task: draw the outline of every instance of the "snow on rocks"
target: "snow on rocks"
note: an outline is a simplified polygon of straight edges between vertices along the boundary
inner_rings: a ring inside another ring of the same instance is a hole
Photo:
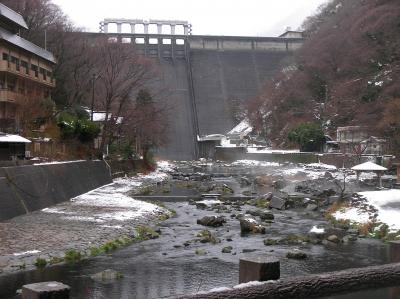
[[[388,189],[390,190],[373,191],[361,192],[357,193],[366,200],[366,204],[370,205],[376,208],[377,217],[377,221],[387,224],[391,231],[400,230],[400,190],[396,189]],[[352,222],[359,223],[368,223],[371,219],[371,213],[365,210],[358,207],[350,207],[339,210],[332,215],[337,219],[347,219]]]
[[[279,167],[280,165],[279,163],[275,162],[260,161],[254,160],[238,160],[232,163],[233,166],[254,166],[269,167],[267,166],[274,167]]]

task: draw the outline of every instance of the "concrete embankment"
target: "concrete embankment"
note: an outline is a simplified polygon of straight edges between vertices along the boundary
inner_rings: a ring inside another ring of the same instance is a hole
[[[35,165],[30,166],[8,167],[0,168],[0,221],[24,214],[66,201],[76,196],[112,182],[111,176],[108,168],[104,161],[77,161],[64,163]]]

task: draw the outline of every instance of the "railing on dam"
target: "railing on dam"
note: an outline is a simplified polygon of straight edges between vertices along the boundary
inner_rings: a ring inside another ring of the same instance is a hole
[[[193,35],[140,34],[141,33],[96,33],[99,35],[107,35],[108,42],[118,42],[126,44],[134,44],[139,52],[146,55],[156,57],[185,57],[185,45],[187,44],[191,50],[238,51],[272,51],[287,52],[294,51],[300,48],[305,40],[301,38],[259,37],[223,36]]]

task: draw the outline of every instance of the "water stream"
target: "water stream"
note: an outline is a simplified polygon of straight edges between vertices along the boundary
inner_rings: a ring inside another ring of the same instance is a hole
[[[306,235],[314,225],[325,224],[325,220],[317,213],[301,210],[274,211],[275,222],[267,228],[267,235],[250,235],[243,238],[240,234],[239,221],[232,217],[230,212],[220,214],[226,217],[228,223],[218,228],[209,228],[222,242],[217,244],[193,242],[187,247],[182,244],[196,238],[196,234],[206,228],[195,223],[198,218],[215,213],[205,210],[198,209],[184,200],[173,200],[170,196],[165,205],[177,211],[177,216],[161,223],[161,234],[160,238],[135,244],[107,255],[95,257],[75,265],[62,265],[0,277],[0,298],[16,298],[15,291],[25,284],[34,282],[54,280],[63,282],[71,286],[72,290],[71,298],[92,298],[123,299],[131,298],[144,299],[168,297],[205,291],[218,287],[236,285],[238,281],[238,266],[240,257],[250,254],[276,256],[281,260],[281,277],[287,277],[388,263],[388,254],[387,245],[377,240],[365,239],[339,244],[317,245],[307,244],[295,246],[308,254],[308,258],[304,260],[292,260],[285,257],[286,253],[294,247],[286,245],[266,246],[262,243],[265,238],[282,237],[291,234]],[[123,273],[123,278],[110,283],[102,283],[92,280],[89,276],[106,269],[113,269]],[[351,298],[394,298],[390,290],[378,290],[373,292],[361,293],[328,298],[344,299]],[[236,191],[242,190],[235,178],[227,176],[213,179],[228,184]],[[193,190],[179,191],[172,188],[172,195],[193,194]],[[220,251],[226,246],[233,246],[232,253],[227,254]],[[196,249],[206,250],[206,255],[196,255]],[[244,171],[243,169],[230,170],[229,172]],[[252,208],[244,205],[243,211]]]

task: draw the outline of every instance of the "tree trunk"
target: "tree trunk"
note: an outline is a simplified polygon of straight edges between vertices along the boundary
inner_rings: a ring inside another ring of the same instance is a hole
[[[319,298],[331,295],[349,293],[369,289],[375,289],[400,285],[400,263],[379,266],[351,269],[342,271],[313,275],[296,277],[282,281],[244,288],[206,294],[201,294],[181,297],[178,299],[226,299],[230,298],[253,299],[276,299],[293,298],[300,299]]]

